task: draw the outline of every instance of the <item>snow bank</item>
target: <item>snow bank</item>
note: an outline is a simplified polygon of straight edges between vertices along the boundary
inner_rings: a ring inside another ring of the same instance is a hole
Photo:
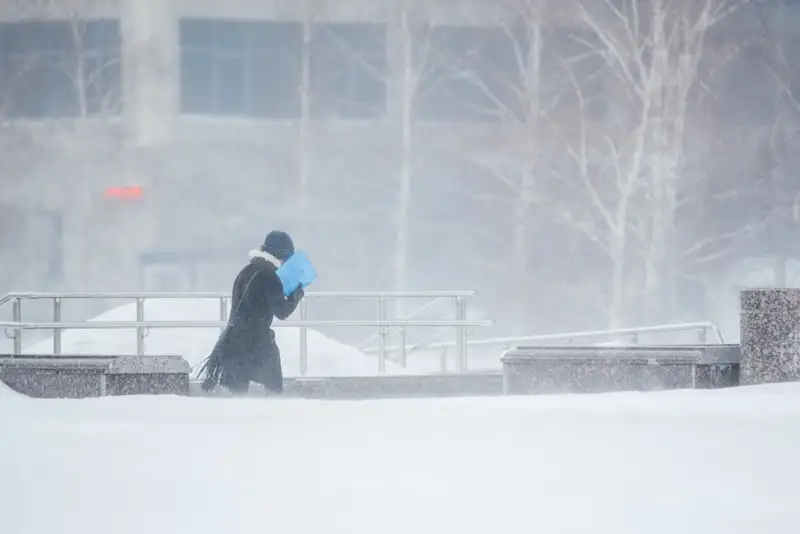
[[[315,330],[307,329],[308,376],[356,376],[373,375],[377,373],[377,360],[355,349],[327,337]],[[151,329],[146,339],[146,352],[150,354],[182,354],[194,368],[207,357],[218,337],[219,329]],[[62,334],[62,352],[76,354],[136,354],[136,331],[132,329],[122,330],[77,330],[67,331]],[[144,316],[147,320],[160,321],[180,320],[195,321],[214,321],[219,319],[219,299],[150,299],[145,302]],[[281,349],[284,374],[288,376],[299,376],[299,330],[294,328],[275,328],[277,341]],[[115,308],[90,320],[105,322],[136,321],[136,304],[132,303]],[[24,349],[32,354],[43,354],[52,353],[52,339],[48,338]],[[387,372],[400,372],[399,368],[387,362]]]
[[[555,533],[584,534],[795,534],[800,531],[797,448],[800,437],[800,386],[796,384],[715,391],[681,391],[657,393],[357,402],[330,402],[281,399],[210,399],[167,397],[138,397],[18,403],[0,412],[0,506],[3,532],[33,534],[107,534],[111,524],[114,534],[238,533],[417,534]]]
[[[6,401],[12,399],[27,399],[28,397],[17,392],[12,389],[5,384],[0,380],[0,402]]]

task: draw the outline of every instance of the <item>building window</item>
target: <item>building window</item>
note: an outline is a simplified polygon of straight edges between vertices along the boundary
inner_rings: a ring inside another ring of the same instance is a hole
[[[387,72],[386,47],[386,26],[381,24],[339,23],[337,24],[313,24],[310,47],[310,116],[316,118],[340,118],[363,119],[380,117],[386,113],[386,76]]]
[[[35,21],[0,24],[0,113],[4,118],[17,119],[71,118],[100,115],[119,114],[121,107],[121,70],[119,24],[117,20],[70,20],[66,21]]]
[[[497,120],[505,116],[514,116],[519,112],[514,108],[519,105],[518,89],[520,76],[517,53],[522,42],[502,28],[446,26],[430,28],[425,43],[417,44],[426,48],[427,52],[415,98],[415,114],[419,119],[451,121]]]
[[[181,108],[184,113],[234,115],[264,118],[293,118],[299,116],[300,109],[299,90],[300,82],[303,32],[301,23],[269,22],[253,22],[201,19],[183,19],[180,23],[181,65]]]

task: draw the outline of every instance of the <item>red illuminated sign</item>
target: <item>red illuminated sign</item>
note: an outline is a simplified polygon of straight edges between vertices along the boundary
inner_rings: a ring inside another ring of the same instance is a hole
[[[114,187],[108,187],[105,191],[105,198],[113,200],[138,201],[142,199],[143,195],[143,188],[140,186],[118,186]]]

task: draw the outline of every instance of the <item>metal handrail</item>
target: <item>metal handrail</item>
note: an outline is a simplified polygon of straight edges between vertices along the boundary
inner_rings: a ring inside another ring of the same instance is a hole
[[[499,345],[506,346],[535,342],[564,340],[568,342],[579,339],[622,336],[636,336],[649,334],[690,331],[712,332],[718,343],[723,344],[724,339],[720,330],[713,322],[696,322],[694,323],[684,323],[615,329],[539,335],[513,337],[478,339],[470,340],[467,345],[471,347]],[[419,346],[408,346],[404,349],[410,353],[427,350],[445,350],[456,346],[451,342],[442,342]],[[389,350],[397,350],[397,347],[388,347]]]
[[[137,329],[137,354],[145,354],[145,339],[149,330],[155,328],[224,328],[228,323],[228,308],[231,298],[230,292],[179,292],[165,293],[157,292],[143,293],[121,292],[89,293],[13,292],[0,297],[0,306],[12,301],[13,307],[13,321],[0,321],[0,328],[13,331],[14,355],[22,355],[22,333],[27,330],[53,330],[53,353],[58,356],[61,352],[62,333],[66,330],[125,329]],[[454,327],[457,335],[456,345],[459,355],[458,364],[459,370],[466,371],[467,363],[466,344],[468,327],[492,326],[492,321],[466,321],[466,298],[476,296],[475,290],[457,291],[382,292],[370,291],[305,293],[310,298],[355,298],[376,299],[378,304],[378,320],[307,320],[307,306],[304,300],[299,307],[300,320],[275,323],[276,328],[292,327],[300,329],[300,371],[303,376],[307,369],[307,327],[375,327],[379,329],[379,352],[378,365],[380,374],[385,372],[389,328],[397,328],[401,335],[401,340],[405,340],[405,327]],[[134,300],[136,304],[136,321],[104,321],[62,322],[62,305],[64,301],[79,299],[121,299]],[[219,321],[146,321],[144,302],[148,300],[167,300],[172,299],[214,299],[219,301]],[[456,305],[456,320],[387,320],[386,300],[404,298],[453,298]],[[29,300],[53,300],[53,322],[22,321],[22,303]],[[405,362],[405,352],[400,356]]]
[[[135,299],[139,298],[148,299],[199,299],[230,298],[231,292],[138,292],[75,293],[29,292],[12,292],[4,295],[0,300],[0,305],[16,298],[27,300],[48,299]],[[305,297],[322,298],[417,298],[474,297],[478,292],[471,290],[465,291],[430,291],[408,292],[387,292],[365,291],[341,292],[306,292]]]
[[[0,321],[0,328],[31,330],[118,329],[135,329],[140,328],[151,329],[194,328],[224,328],[228,323],[224,321],[140,321],[132,320],[130,321],[111,321],[107,322],[95,321],[65,322],[26,322]],[[336,326],[345,327],[487,327],[493,325],[493,321],[428,320],[305,320],[273,323],[272,327],[284,328],[317,327],[332,327]]]
[[[567,333],[489,339],[473,340],[471,344],[477,346],[504,343],[521,343],[560,340],[573,340],[594,337],[637,335],[686,331],[712,331],[720,343],[725,343],[720,331],[712,322],[697,322],[695,323],[682,323],[663,325],[656,325],[607,330],[588,331]],[[446,345],[442,342],[441,346]]]

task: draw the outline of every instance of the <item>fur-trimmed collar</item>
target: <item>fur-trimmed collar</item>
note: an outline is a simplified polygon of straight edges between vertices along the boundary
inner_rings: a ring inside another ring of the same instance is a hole
[[[259,258],[264,260],[274,265],[276,269],[283,265],[281,261],[272,255],[264,251],[258,249],[254,249],[249,252],[249,257],[252,259]]]

